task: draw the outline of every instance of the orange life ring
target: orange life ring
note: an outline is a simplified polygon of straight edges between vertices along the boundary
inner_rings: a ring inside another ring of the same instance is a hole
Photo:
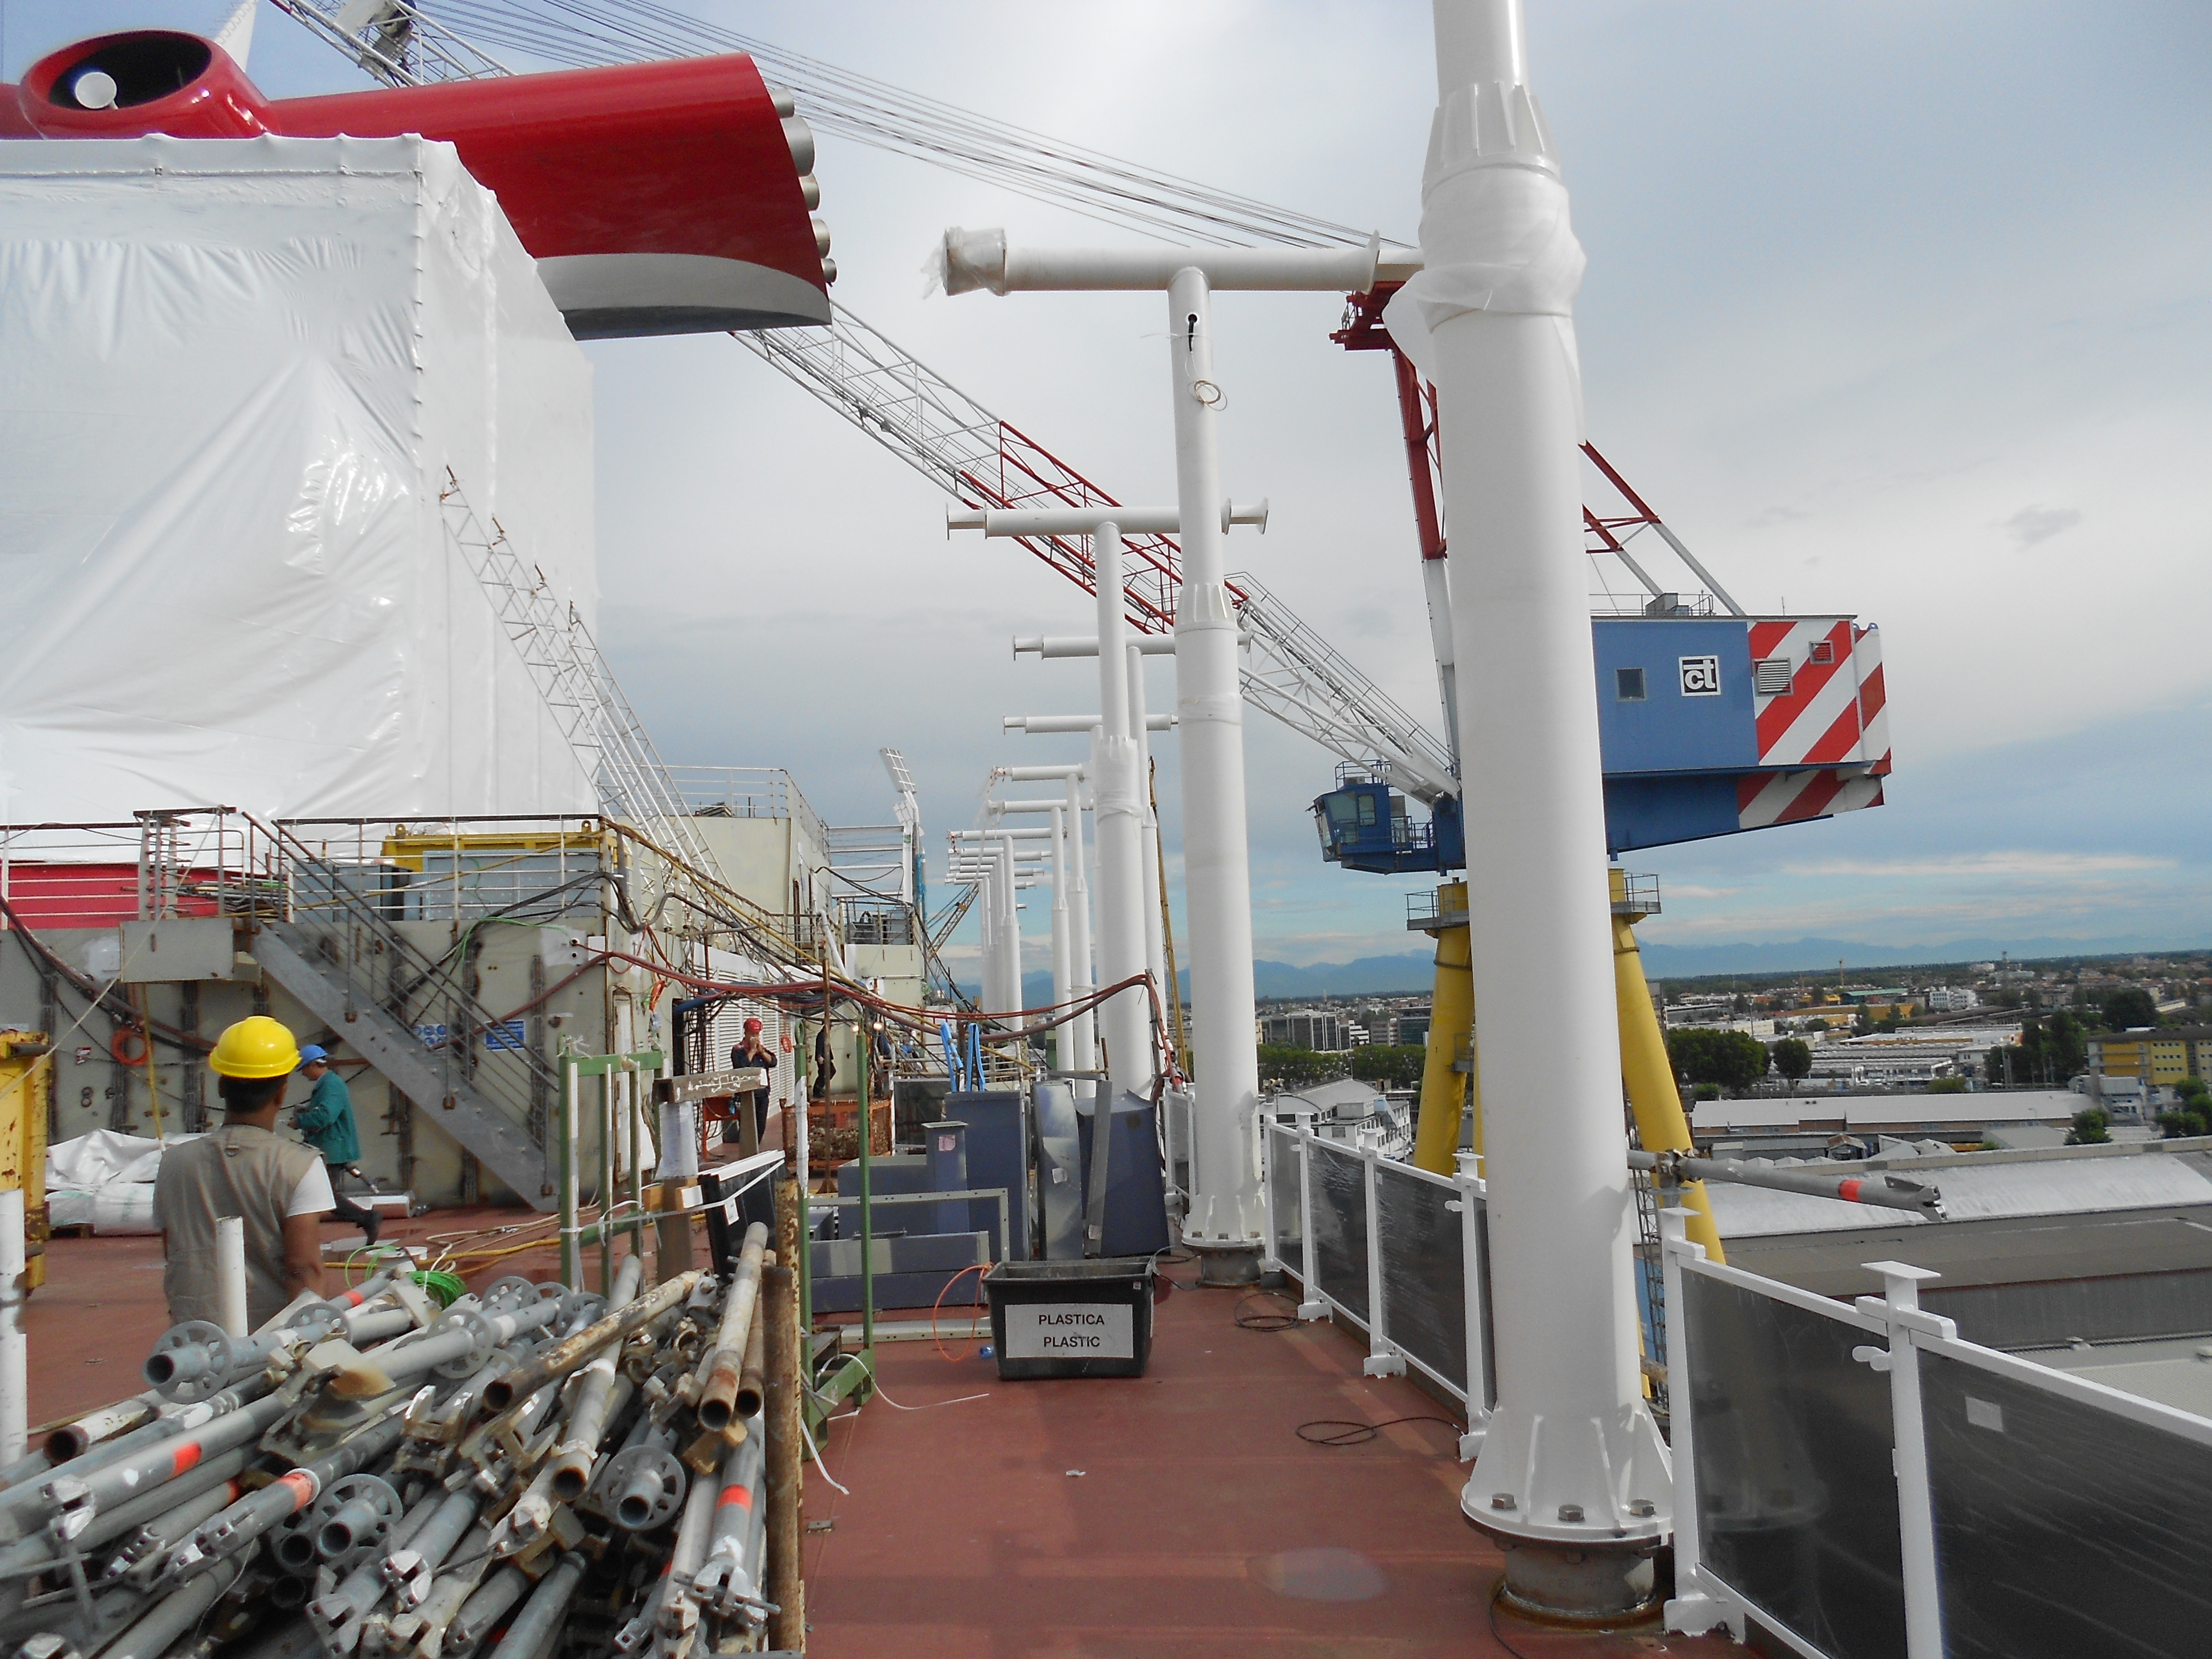
[[[129,1025],[118,1025],[111,1040],[109,1049],[112,1058],[119,1064],[133,1066],[143,1066],[148,1058],[147,1037],[139,1030]],[[135,1048],[135,1052],[126,1052],[126,1048]]]

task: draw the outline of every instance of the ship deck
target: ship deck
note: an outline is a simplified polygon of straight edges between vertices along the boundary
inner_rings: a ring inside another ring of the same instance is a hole
[[[1326,1323],[1268,1330],[1239,1326],[1237,1316],[1281,1311],[1282,1304],[1182,1284],[1159,1304],[1149,1372],[1140,1379],[1003,1382],[969,1336],[966,1312],[945,1317],[945,1338],[880,1345],[881,1396],[831,1421],[822,1455],[842,1492],[810,1467],[806,1492],[809,1651],[823,1659],[1170,1659],[1230,1654],[1321,1659],[1474,1656],[1553,1659],[1741,1652],[1729,1643],[1662,1636],[1656,1625],[1595,1633],[1543,1629],[1491,1608],[1501,1559],[1462,1519],[1452,1411],[1403,1379],[1363,1376],[1361,1342]],[[47,1281],[27,1305],[33,1425],[136,1392],[146,1349],[166,1326],[157,1238],[54,1239]],[[404,1240],[525,1218],[523,1212],[445,1211],[386,1230]],[[1312,1444],[1297,1430],[1322,1419],[1384,1426],[1356,1444]],[[486,1272],[550,1272],[550,1254],[532,1251]]]

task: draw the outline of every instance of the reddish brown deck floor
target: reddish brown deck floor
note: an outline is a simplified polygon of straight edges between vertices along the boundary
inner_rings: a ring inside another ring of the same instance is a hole
[[[988,1359],[945,1361],[929,1342],[885,1343],[879,1363],[889,1398],[831,1425],[825,1456],[846,1497],[809,1470],[808,1516],[833,1527],[808,1537],[810,1653],[822,1659],[1212,1659],[1247,1654],[1333,1659],[1522,1654],[1528,1659],[1741,1653],[1730,1644],[1662,1637],[1657,1630],[1570,1635],[1488,1614],[1501,1559],[1461,1521],[1455,1427],[1404,1422],[1364,1444],[1328,1449],[1299,1440],[1297,1425],[1322,1418],[1365,1422],[1449,1413],[1409,1382],[1361,1376],[1362,1346],[1325,1323],[1267,1334],[1237,1326],[1234,1292],[1178,1290],[1160,1308],[1150,1372],[1141,1379],[1001,1383]]]
[[[944,1361],[928,1342],[885,1343],[880,1365],[888,1397],[833,1424],[824,1455],[846,1497],[809,1469],[807,1515],[831,1528],[808,1536],[810,1651],[820,1659],[1212,1659],[1246,1655],[1325,1659],[1522,1655],[1526,1659],[1741,1654],[1730,1644],[1638,1632],[1570,1635],[1488,1615],[1500,1559],[1460,1521],[1454,1430],[1442,1424],[1402,1423],[1364,1445],[1323,1449],[1295,1437],[1302,1422],[1449,1414],[1408,1382],[1363,1377],[1360,1346],[1326,1323],[1269,1334],[1237,1328],[1232,1293],[1179,1290],[1161,1305],[1150,1374],[1130,1381],[1000,1383],[989,1360]],[[137,1391],[143,1357],[167,1324],[156,1238],[55,1239],[46,1285],[27,1304],[33,1423],[63,1418]],[[520,1212],[426,1215],[394,1230],[407,1240],[525,1218]],[[481,1272],[551,1273],[550,1251],[534,1251]]]

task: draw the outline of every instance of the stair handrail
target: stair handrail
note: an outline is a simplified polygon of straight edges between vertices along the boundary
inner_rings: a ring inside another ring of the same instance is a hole
[[[412,981],[397,1009],[386,1006],[384,994],[372,986],[368,994],[380,1011],[411,1026],[406,1006],[426,988],[434,988],[441,1001],[465,1016],[467,1030],[459,1034],[462,1052],[471,1052],[479,1036],[505,1023],[470,992],[454,968],[415,943],[378,909],[368,896],[332,879],[328,890],[350,918],[361,923],[406,966]],[[282,825],[243,808],[221,807],[216,811],[234,813],[266,839],[275,866],[265,873],[283,879],[283,920],[289,924],[299,921],[293,898],[295,868],[302,864],[336,868]],[[502,1050],[518,1058],[526,1074],[524,1088],[533,1077],[557,1093],[562,1083],[558,1069],[527,1045]],[[513,1114],[541,1147],[546,1143],[550,1125],[538,1123],[526,1098]],[[509,1091],[484,1086],[482,1073],[469,1067],[468,1082],[480,1093],[493,1098]],[[445,1045],[450,1056],[457,1034],[448,1030]],[[349,965],[345,970],[349,992],[356,987],[356,977]],[[516,1103],[501,1099],[499,1104],[511,1109]]]

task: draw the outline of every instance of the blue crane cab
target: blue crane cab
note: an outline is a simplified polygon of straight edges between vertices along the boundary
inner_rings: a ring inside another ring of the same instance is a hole
[[[1608,849],[1610,854],[1763,829],[1881,805],[1891,764],[1879,632],[1844,617],[1738,617],[1655,605],[1650,615],[1592,619]],[[1427,823],[1414,822],[1382,762],[1340,764],[1336,787],[1311,803],[1325,860],[1384,875],[1464,868],[1464,826],[1457,799],[1438,800]]]

